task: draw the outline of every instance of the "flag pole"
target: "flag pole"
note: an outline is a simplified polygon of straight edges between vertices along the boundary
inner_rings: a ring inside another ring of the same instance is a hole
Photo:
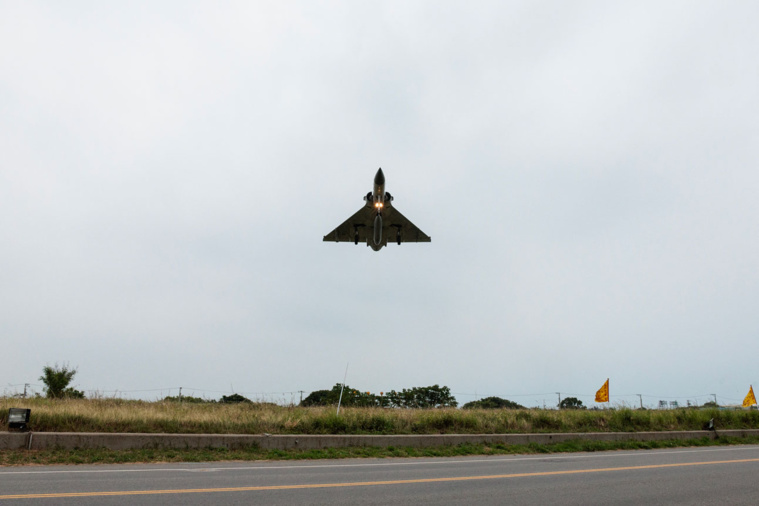
[[[344,376],[344,380],[342,384],[339,400],[337,408],[336,416],[339,416],[340,407],[346,380],[347,379],[347,375],[349,363],[349,361],[346,365],[345,375]]]

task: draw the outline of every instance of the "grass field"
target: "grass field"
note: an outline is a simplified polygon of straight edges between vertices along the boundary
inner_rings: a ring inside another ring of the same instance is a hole
[[[736,438],[732,437],[722,437],[715,439],[705,437],[700,439],[653,441],[648,442],[632,441],[570,441],[552,444],[507,445],[503,444],[467,444],[428,448],[392,447],[331,448],[316,450],[265,450],[255,447],[237,450],[219,449],[182,450],[164,449],[125,450],[121,451],[103,449],[47,450],[0,450],[0,466],[75,464],[150,463],[238,461],[329,459],[358,458],[427,457],[451,457],[477,455],[548,454],[554,453],[649,449],[747,444],[759,444],[759,437]]]
[[[8,407],[31,408],[30,430],[40,432],[105,432],[254,434],[439,434],[508,433],[701,430],[712,417],[717,429],[736,429],[759,428],[759,411],[704,409],[649,410],[616,409],[602,410],[544,410],[540,409],[506,410],[416,409],[342,408],[338,417],[334,407],[307,408],[245,403],[241,404],[152,402],[111,399],[55,400],[42,398],[28,399],[0,398],[0,428],[7,426]]]

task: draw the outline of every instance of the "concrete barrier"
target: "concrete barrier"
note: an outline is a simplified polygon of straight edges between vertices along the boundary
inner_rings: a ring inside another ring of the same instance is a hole
[[[651,441],[697,439],[705,437],[715,438],[715,431],[673,431],[668,432],[621,432],[522,434],[465,434],[443,435],[231,435],[220,434],[80,433],[29,432],[25,433],[0,432],[0,449],[27,449],[38,450],[59,448],[64,449],[85,449],[104,448],[114,450],[143,449],[191,449],[216,448],[239,449],[253,447],[264,449],[312,449],[358,447],[408,447],[419,448],[465,444],[491,444],[522,445],[531,443],[546,444],[575,440],[594,441]],[[719,430],[719,435],[736,437],[759,436],[759,429]]]
[[[29,433],[11,432],[0,432],[0,450],[17,449],[28,447]]]

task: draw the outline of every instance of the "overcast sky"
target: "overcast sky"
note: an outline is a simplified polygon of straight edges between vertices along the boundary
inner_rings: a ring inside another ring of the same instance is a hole
[[[0,15],[0,392],[19,392],[27,382],[39,393],[42,367],[56,362],[78,367],[75,386],[106,395],[151,399],[178,392],[214,399],[234,391],[252,398],[285,402],[342,381],[347,365],[347,384],[371,392],[436,384],[449,386],[460,403],[495,394],[529,406],[557,403],[557,391],[593,405],[593,393],[610,377],[612,403],[655,405],[659,400],[741,402],[751,384],[759,385],[759,30],[759,5],[754,1],[674,2],[19,2],[2,0]],[[390,245],[377,253],[364,245],[325,243],[321,238],[361,207],[379,166],[397,208],[433,239],[430,244]]]

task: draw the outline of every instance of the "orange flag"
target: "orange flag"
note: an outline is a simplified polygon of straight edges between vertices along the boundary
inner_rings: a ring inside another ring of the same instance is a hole
[[[604,384],[597,392],[595,398],[595,402],[609,402],[609,380],[608,377]]]
[[[743,401],[743,407],[748,407],[752,405],[756,405],[757,403],[756,398],[754,394],[752,386],[750,386],[750,389]]]

